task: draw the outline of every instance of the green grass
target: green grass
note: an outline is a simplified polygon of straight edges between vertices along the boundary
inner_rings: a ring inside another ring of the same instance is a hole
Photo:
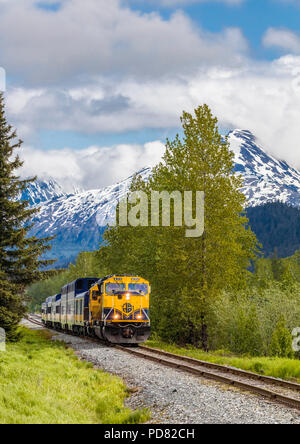
[[[217,351],[207,353],[201,350],[188,346],[190,347],[185,348],[165,343],[159,340],[150,340],[144,345],[174,353],[179,355],[186,356],[201,360],[207,361],[213,363],[230,366],[268,376],[271,376],[300,383],[300,360],[282,358],[260,357],[249,357],[237,356],[225,351]]]
[[[7,352],[0,352],[0,424],[100,424],[130,424],[144,422],[150,417],[147,411],[132,411],[124,406],[124,399],[129,393],[122,381],[118,378],[94,369],[92,364],[80,361],[71,349],[67,349],[63,343],[49,341],[49,334],[45,331],[32,331],[23,328],[23,336],[20,342],[7,344]]]

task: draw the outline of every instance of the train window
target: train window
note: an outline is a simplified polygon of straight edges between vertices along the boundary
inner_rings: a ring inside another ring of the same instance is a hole
[[[80,315],[84,314],[83,313],[83,300],[81,300],[80,303]]]
[[[147,284],[133,283],[129,283],[128,288],[129,290],[138,291],[144,294],[147,294],[148,292],[148,286]]]
[[[113,294],[114,291],[119,290],[124,290],[126,289],[126,285],[122,283],[107,283],[105,286],[106,293],[109,294]]]
[[[60,306],[57,306],[56,309],[56,314],[60,314]]]
[[[78,291],[83,290],[84,284],[84,282],[81,278],[80,280],[78,280],[76,284],[76,288]]]

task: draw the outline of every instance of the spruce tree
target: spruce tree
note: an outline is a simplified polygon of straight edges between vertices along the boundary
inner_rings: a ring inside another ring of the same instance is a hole
[[[30,208],[28,202],[17,201],[21,191],[25,189],[28,184],[34,180],[21,180],[16,172],[23,164],[19,156],[15,151],[21,147],[22,141],[17,139],[17,134],[7,122],[5,114],[4,97],[0,93],[0,272],[0,326],[6,330],[8,337],[13,337],[17,325],[25,311],[24,295],[26,286],[53,274],[53,271],[42,271],[54,261],[40,259],[41,255],[50,248],[47,243],[51,238],[41,239],[29,236],[29,232],[32,227],[31,220],[38,210]]]

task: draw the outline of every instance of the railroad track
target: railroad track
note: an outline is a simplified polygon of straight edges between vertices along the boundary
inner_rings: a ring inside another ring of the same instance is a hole
[[[191,358],[144,346],[133,348],[115,345],[115,348],[132,355],[197,376],[212,380],[256,394],[285,405],[300,410],[300,384],[271,377],[265,376],[231,367],[211,363]],[[43,326],[42,322],[36,317],[28,316],[27,319],[31,322]]]

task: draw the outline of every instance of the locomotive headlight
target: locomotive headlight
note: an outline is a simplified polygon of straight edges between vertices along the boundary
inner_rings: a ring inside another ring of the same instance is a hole
[[[143,318],[142,317],[142,315],[140,314],[136,317],[139,319]]]
[[[126,300],[130,300],[130,295],[128,292],[126,295]]]
[[[118,313],[117,315],[116,313],[114,316],[114,319],[118,319],[119,317]]]

